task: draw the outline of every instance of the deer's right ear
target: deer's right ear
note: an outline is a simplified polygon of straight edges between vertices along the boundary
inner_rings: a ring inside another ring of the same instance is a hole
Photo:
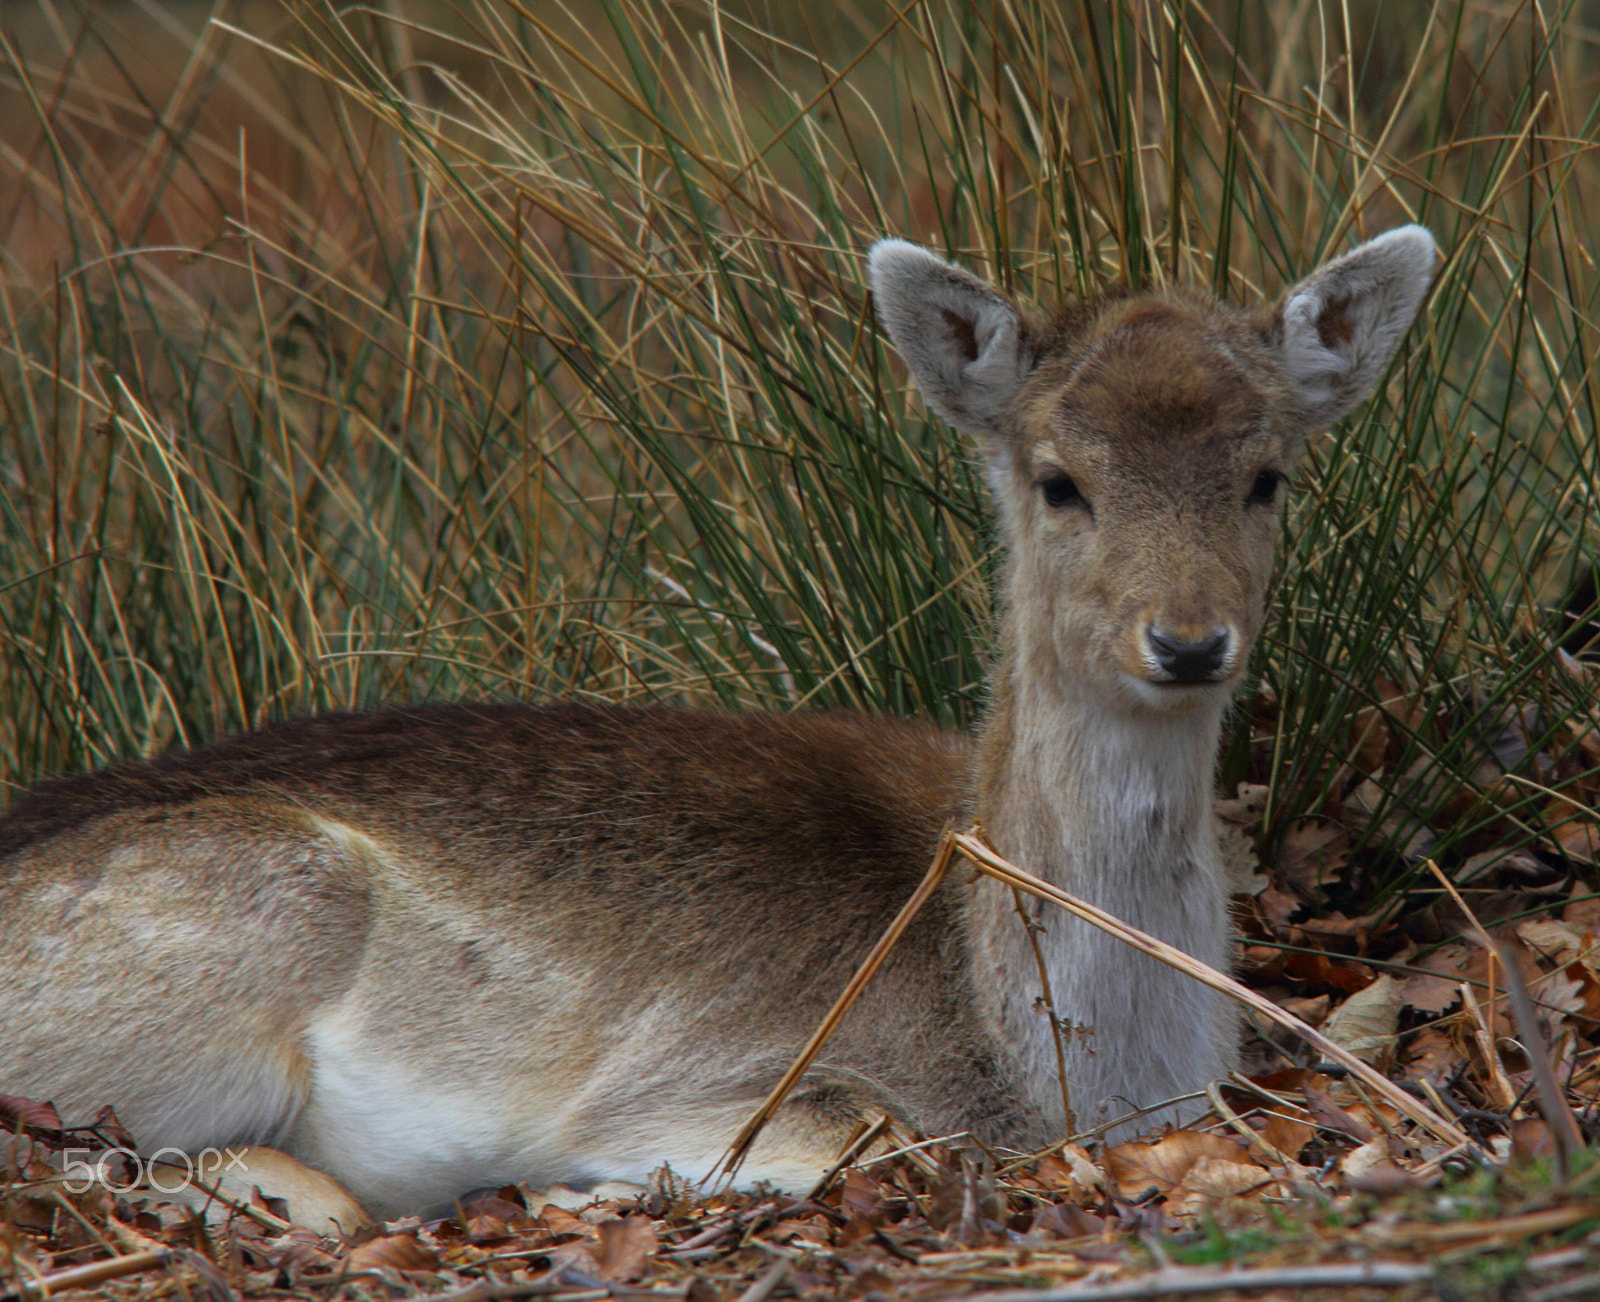
[[[1320,268],[1289,292],[1276,318],[1280,359],[1288,379],[1297,392],[1310,428],[1325,428],[1352,409],[1374,389],[1414,319],[1430,283],[1437,252],[1432,234],[1421,226],[1411,225],[1388,231]]]
[[[1020,314],[1010,300],[979,279],[922,248],[902,240],[886,239],[874,244],[869,256],[870,281],[879,318],[913,375],[929,407],[963,432],[995,436],[1004,432],[1004,417],[1033,363],[1025,345]]]

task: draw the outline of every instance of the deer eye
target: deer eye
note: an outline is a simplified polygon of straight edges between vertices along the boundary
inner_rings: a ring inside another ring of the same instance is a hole
[[[1071,477],[1063,473],[1057,472],[1048,475],[1039,482],[1046,505],[1057,509],[1080,503],[1084,500],[1077,486]]]
[[[1273,470],[1263,470],[1257,475],[1247,500],[1247,505],[1271,505],[1275,501],[1278,487],[1284,477],[1280,472]]]

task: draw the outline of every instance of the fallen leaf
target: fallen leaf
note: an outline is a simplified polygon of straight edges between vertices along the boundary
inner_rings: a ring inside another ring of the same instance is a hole
[[[1256,902],[1263,919],[1274,934],[1282,938],[1290,926],[1290,917],[1302,907],[1301,902],[1292,896],[1270,885],[1256,894]]]
[[[886,1217],[886,1201],[877,1182],[860,1170],[853,1168],[846,1172],[842,1182],[840,1208],[853,1221],[863,1221],[872,1225],[882,1224]]]
[[[1312,998],[1285,996],[1275,1000],[1283,1009],[1315,1028],[1320,1026],[1326,1018],[1330,1007],[1330,995],[1323,994]]]
[[[1344,994],[1353,994],[1369,986],[1377,977],[1373,968],[1354,960],[1340,960],[1324,953],[1308,953],[1298,952],[1287,955],[1284,964],[1284,972],[1289,977],[1310,984],[1327,986]]]
[[[1333,884],[1345,862],[1344,852],[1348,848],[1349,838],[1343,827],[1327,820],[1306,818],[1294,821],[1286,835],[1275,864],[1278,879],[1298,898],[1309,903],[1319,899],[1325,886]]]
[[[0,1094],[0,1126],[12,1132],[25,1128],[33,1131],[61,1134],[65,1129],[58,1111],[52,1102],[32,1100],[24,1097]]]
[[[1576,956],[1584,947],[1583,938],[1567,924],[1547,918],[1532,918],[1517,924],[1516,933],[1521,940],[1538,953],[1554,962],[1563,963]]]
[[[1004,1234],[1005,1205],[986,1161],[958,1151],[942,1165],[935,1182],[928,1217],[930,1224],[969,1248],[1000,1240]]]
[[[1557,1146],[1553,1134],[1543,1118],[1529,1117],[1512,1120],[1508,1126],[1514,1159],[1523,1162],[1554,1159],[1557,1155]]]
[[[599,1234],[598,1277],[606,1281],[627,1282],[639,1279],[644,1273],[649,1259],[657,1253],[659,1245],[653,1224],[647,1216],[632,1215],[603,1222],[597,1226]]]
[[[1321,1029],[1323,1034],[1355,1056],[1369,1062],[1375,1061],[1394,1045],[1402,999],[1398,984],[1391,976],[1385,974],[1377,977],[1370,985],[1352,995],[1330,1016]]]
[[[422,1271],[436,1269],[440,1263],[438,1255],[420,1242],[414,1233],[381,1235],[358,1246],[349,1253],[347,1260],[350,1271],[377,1270]]]
[[[1214,811],[1220,821],[1241,828],[1248,828],[1259,823],[1265,811],[1270,788],[1266,785],[1241,782],[1236,788],[1236,796],[1232,798],[1222,798],[1214,801]]]
[[[1252,837],[1242,829],[1221,823],[1218,827],[1218,845],[1223,877],[1230,895],[1253,897],[1271,885],[1270,879],[1261,872]]]
[[[1354,1116],[1334,1102],[1330,1096],[1319,1087],[1308,1082],[1301,1087],[1309,1112],[1319,1126],[1345,1135],[1364,1145],[1373,1141],[1378,1135],[1374,1128]]]
[[[1595,894],[1589,887],[1580,882],[1574,882],[1569,903],[1563,907],[1561,917],[1563,922],[1579,932],[1600,932],[1600,896],[1593,898],[1583,898]]]
[[[1315,1136],[1315,1127],[1310,1123],[1309,1114],[1301,1114],[1305,1119],[1292,1115],[1300,1110],[1277,1104],[1262,1117],[1259,1132],[1268,1143],[1292,1160],[1298,1160],[1302,1150]]]
[[[1467,978],[1472,951],[1461,942],[1450,942],[1413,964],[1424,969],[1431,975],[1412,974],[1398,983],[1402,1004],[1430,1014],[1441,1013],[1460,999],[1459,984]]]
[[[1426,1080],[1438,1087],[1456,1075],[1460,1064],[1465,1056],[1449,1034],[1437,1027],[1430,1026],[1422,1029],[1410,1038],[1407,1047],[1407,1059],[1401,1071],[1402,1079],[1419,1081]]]
[[[556,1204],[546,1204],[541,1208],[539,1216],[552,1236],[579,1235],[589,1238],[598,1238],[598,1232],[595,1226]]]
[[[1099,1235],[1103,1232],[1104,1222],[1073,1203],[1056,1204],[1048,1204],[1036,1210],[1027,1232],[1029,1237],[1072,1239]]]
[[[1135,1141],[1112,1147],[1104,1155],[1104,1168],[1120,1196],[1132,1202],[1143,1196],[1153,1187],[1162,1193],[1167,1193],[1177,1186],[1201,1158],[1229,1161],[1259,1170],[1239,1145],[1221,1136],[1189,1130],[1175,1130],[1153,1144]]]
[[[1057,1152],[1039,1162],[1038,1173],[1052,1187],[1065,1190],[1073,1197],[1082,1197],[1103,1186],[1104,1177],[1087,1152],[1078,1145],[1066,1144]]]

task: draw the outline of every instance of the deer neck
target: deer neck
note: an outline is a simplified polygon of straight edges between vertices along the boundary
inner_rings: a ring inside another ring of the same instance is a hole
[[[1003,631],[1003,655],[992,714],[984,734],[976,808],[999,852],[1022,867],[1215,967],[1228,967],[1227,900],[1212,822],[1211,787],[1225,701],[1217,699],[1189,711],[1130,713],[1112,708],[1041,667],[1059,664],[1043,630],[1035,639],[1013,623]],[[986,878],[975,886],[968,917],[978,1004],[1018,1075],[1017,1089],[1053,1127],[1060,1124],[1063,1108],[1051,1022],[1040,1001],[1042,957],[1058,1019],[1071,1024],[1064,1038],[1075,1121],[1082,1127],[1152,1105],[1229,1069],[1235,1048],[1235,1030],[1223,1002],[1193,981],[1040,901],[1028,901],[1038,953],[1022,924],[1014,892]]]

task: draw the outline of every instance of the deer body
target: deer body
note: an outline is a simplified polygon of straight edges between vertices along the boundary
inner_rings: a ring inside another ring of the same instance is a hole
[[[1221,722],[1262,620],[1283,480],[1303,435],[1352,407],[1380,376],[1427,288],[1434,244],[1407,227],[1322,268],[1267,315],[1175,295],[1124,299],[1037,322],[983,283],[913,246],[886,240],[871,259],[878,310],[932,408],[978,440],[1009,546],[993,709],[977,744],[910,724],[846,715],[740,717],[667,709],[466,705],[300,720],[159,761],[40,784],[0,818],[0,1092],[55,1100],[70,1122],[110,1101],[145,1149],[275,1143],[332,1175],[375,1212],[417,1211],[502,1181],[642,1179],[664,1160],[691,1178],[706,1173],[785,1068],[925,871],[945,823],[977,816],[1005,856],[1217,967],[1227,967],[1226,897],[1208,803]],[[1060,1137],[1064,1104],[1033,945],[1009,889],[956,874],[929,903],[756,1147],[743,1174],[793,1188],[810,1184],[860,1118],[886,1111],[908,1126],[1025,1150]],[[1078,1123],[1092,1123],[1203,1088],[1233,1063],[1236,1029],[1221,998],[1073,920],[1035,913],[1035,933],[1058,1015],[1071,1024],[1066,1071]]]

